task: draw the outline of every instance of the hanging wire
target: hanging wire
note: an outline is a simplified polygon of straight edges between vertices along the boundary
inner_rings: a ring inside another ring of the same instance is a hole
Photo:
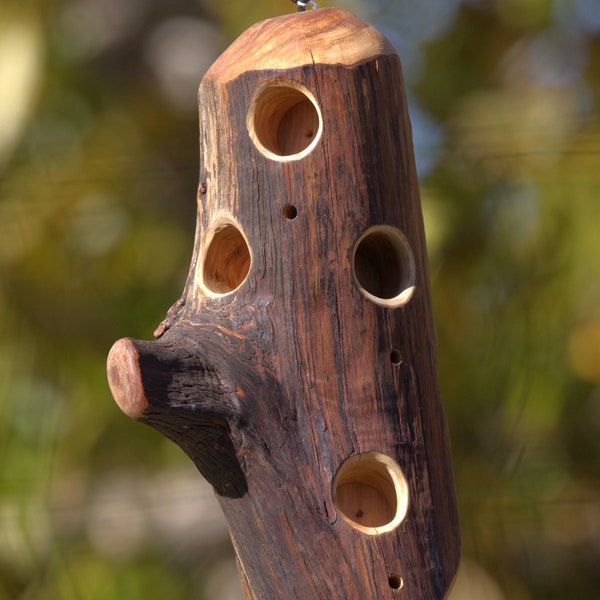
[[[317,8],[317,3],[313,0],[291,0],[297,5],[298,9],[298,12],[304,12],[306,9],[307,4],[309,6],[313,9]]]

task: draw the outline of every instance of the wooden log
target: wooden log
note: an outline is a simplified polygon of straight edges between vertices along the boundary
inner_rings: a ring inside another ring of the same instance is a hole
[[[214,488],[229,526],[247,599],[443,599],[458,567],[460,547],[447,427],[439,397],[436,368],[436,342],[428,282],[426,251],[411,136],[399,59],[389,42],[374,29],[342,9],[321,9],[263,21],[250,28],[218,59],[201,82],[199,94],[201,159],[195,248],[185,291],[156,332],[157,341],[118,340],[108,356],[108,380],[115,399],[126,414],[159,430],[184,449]]]

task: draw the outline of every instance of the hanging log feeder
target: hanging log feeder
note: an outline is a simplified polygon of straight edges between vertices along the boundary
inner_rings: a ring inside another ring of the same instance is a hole
[[[212,66],[200,84],[200,179],[195,245],[188,279],[182,296],[148,342],[125,338],[116,342],[108,355],[108,380],[115,400],[126,414],[159,430],[183,449],[214,488],[229,527],[246,595],[248,599],[442,599],[458,568],[460,546],[447,425],[439,397],[436,368],[436,340],[428,282],[425,240],[400,60],[390,44],[379,32],[346,11],[330,8],[297,13],[260,22],[241,35]]]

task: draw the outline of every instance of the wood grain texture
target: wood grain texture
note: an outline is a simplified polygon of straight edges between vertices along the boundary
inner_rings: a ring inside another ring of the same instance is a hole
[[[109,381],[116,400],[127,413],[152,426],[180,445],[214,486],[230,530],[246,595],[253,599],[442,599],[458,569],[460,546],[447,428],[437,385],[435,332],[428,283],[426,251],[411,136],[399,60],[383,36],[344,10],[321,9],[262,22],[241,36],[206,75],[199,91],[201,160],[196,243],[185,291],[159,328],[157,341],[119,340],[109,357]],[[268,50],[257,39],[273,40]]]
[[[314,64],[335,64],[351,66],[379,55],[395,55],[393,47],[385,37],[372,27],[349,12],[333,8],[324,8],[317,11],[309,11],[266,20],[253,25],[228,48],[210,68],[206,77],[225,83],[248,71],[259,71],[273,69],[289,69]]]

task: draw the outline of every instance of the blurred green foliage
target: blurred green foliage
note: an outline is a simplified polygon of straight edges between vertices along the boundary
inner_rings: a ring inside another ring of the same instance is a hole
[[[63,0],[5,1],[0,6],[0,357],[0,599],[222,599],[240,597],[225,528],[215,518],[210,492],[184,454],[159,435],[124,418],[111,400],[103,371],[110,343],[126,335],[147,339],[182,290],[192,252],[198,156],[196,90],[200,77],[226,45],[256,20],[295,10],[286,0],[174,1]],[[594,598],[600,595],[600,199],[600,8],[596,0],[346,1],[319,3],[351,9],[384,31],[398,49],[405,68],[421,181],[439,345],[440,379],[451,430],[465,560],[452,599]]]

